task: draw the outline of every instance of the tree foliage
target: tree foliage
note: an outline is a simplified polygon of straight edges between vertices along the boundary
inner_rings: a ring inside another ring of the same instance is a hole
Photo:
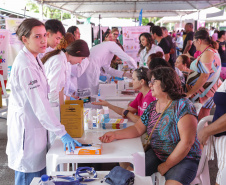
[[[52,8],[48,6],[44,5],[43,6],[43,15],[47,18],[52,19],[56,19],[61,20],[61,11],[58,9]],[[39,5],[30,0],[27,0],[26,6],[28,10],[36,13],[39,13]],[[71,18],[71,14],[69,13],[63,13],[62,19],[64,20],[65,19],[69,19]]]

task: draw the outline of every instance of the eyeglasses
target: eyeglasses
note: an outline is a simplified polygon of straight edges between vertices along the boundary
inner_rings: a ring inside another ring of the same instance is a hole
[[[114,36],[118,36],[120,34],[114,33],[113,34]]]
[[[148,81],[148,85],[151,85],[149,84],[153,85],[154,85],[154,84],[157,79],[150,79],[152,80]]]

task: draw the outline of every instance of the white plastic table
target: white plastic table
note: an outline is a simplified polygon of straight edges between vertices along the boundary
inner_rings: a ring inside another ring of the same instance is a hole
[[[102,143],[102,155],[66,155],[63,149],[63,144],[59,138],[57,138],[52,146],[48,152],[46,156],[46,163],[47,173],[49,176],[52,172],[56,172],[56,168],[58,164],[67,163],[104,163],[127,162],[131,162],[134,166],[134,173],[141,176],[145,176],[145,155],[141,141],[140,137],[137,138],[120,140],[114,141],[110,143]],[[97,139],[109,130],[97,129],[91,130],[86,130],[81,138],[76,138],[79,142],[84,143],[97,143],[101,142]]]
[[[101,180],[110,172],[108,171],[97,171],[97,177],[100,178],[95,180],[95,181],[88,182],[84,182],[84,184],[91,185],[110,185],[105,182],[101,183]],[[135,178],[134,185],[153,185],[151,177],[144,177],[137,175],[135,175]],[[53,176],[58,175],[71,175],[75,172],[55,172],[50,174]],[[40,178],[37,178],[37,177],[33,179],[30,185],[38,185],[38,184],[40,180]]]
[[[137,92],[135,95],[131,95],[117,94],[117,96],[105,96],[105,100],[108,101],[132,101],[136,98],[137,94]]]

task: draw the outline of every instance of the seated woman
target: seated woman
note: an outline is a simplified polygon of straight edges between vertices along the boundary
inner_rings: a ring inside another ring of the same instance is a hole
[[[108,143],[113,141],[116,139],[126,139],[139,137],[146,132],[150,135],[153,131],[150,141],[149,148],[145,153],[145,165],[146,175],[149,176],[158,171],[166,177],[166,184],[181,185],[187,185],[192,182],[196,175],[201,153],[200,144],[196,135],[197,121],[197,117],[195,108],[191,101],[185,97],[182,90],[180,80],[176,73],[172,68],[166,67],[160,67],[151,71],[149,77],[150,77],[149,86],[152,92],[152,95],[158,99],[158,100],[151,102],[139,120],[134,125],[119,131],[108,132],[99,138],[102,142]],[[159,122],[155,121],[161,116]]]
[[[183,55],[178,56],[176,60],[175,65],[183,74],[185,78],[185,82],[187,78],[187,77],[192,71],[190,68],[190,59],[187,55],[181,54]]]
[[[190,64],[190,69],[194,71],[189,74],[186,84],[188,92],[186,93],[188,98],[193,102],[198,100],[202,105],[201,109],[198,116],[199,120],[204,117],[209,115],[212,107],[214,106],[213,97],[218,87],[218,81],[220,76],[221,68],[221,61],[218,51],[213,48],[211,40],[207,31],[202,29],[196,32],[194,36],[194,40],[193,42],[196,48],[196,50],[201,51],[201,55],[195,60]]]
[[[120,115],[121,115],[130,119],[131,121],[136,122],[140,117],[143,113],[143,112],[151,102],[155,100],[155,99],[152,95],[151,91],[148,85],[148,80],[147,75],[148,69],[143,67],[140,67],[133,72],[132,77],[133,88],[136,90],[139,90],[139,93],[133,102],[132,101],[126,110],[120,107],[115,106],[106,101],[102,100],[99,101],[101,102],[94,102],[91,104],[98,105],[106,106],[108,107]],[[134,114],[137,113],[137,115]]]
[[[221,173],[226,166],[226,116],[226,81],[224,81],[220,87],[219,87],[214,95],[213,99],[215,104],[216,104],[216,108],[213,119],[212,123],[208,126],[204,128],[198,133],[198,137],[201,144],[205,145],[207,140],[209,136],[214,136],[213,139],[216,152],[217,156],[218,167],[218,171],[216,181],[216,185],[220,184],[222,176],[222,175],[226,175]]]
[[[158,67],[172,67],[169,62],[166,61],[162,58],[153,58],[150,62],[148,66],[150,70],[152,70]],[[185,87],[185,79],[183,73],[176,67],[175,66],[175,70],[181,81],[182,87]],[[150,56],[149,57],[150,59]]]

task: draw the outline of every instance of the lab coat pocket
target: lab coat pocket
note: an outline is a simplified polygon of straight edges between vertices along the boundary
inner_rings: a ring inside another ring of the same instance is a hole
[[[13,151],[17,153],[19,155],[23,155],[24,147],[24,130],[25,132],[24,123],[24,112],[22,107],[10,106],[9,105],[8,118],[7,116],[8,133],[8,137],[9,139],[7,147],[7,153],[11,153]]]
[[[47,130],[45,128],[41,127],[42,128],[35,128],[34,131],[35,143],[33,144],[35,144],[34,148],[35,152],[40,153],[47,149]]]

